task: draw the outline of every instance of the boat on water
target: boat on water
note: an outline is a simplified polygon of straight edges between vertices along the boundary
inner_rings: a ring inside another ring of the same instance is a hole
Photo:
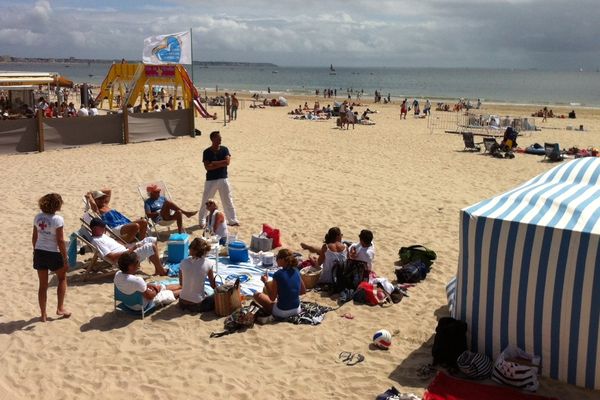
[[[273,70],[272,72],[273,74],[277,74],[279,72],[277,70]]]
[[[330,64],[330,70],[329,75],[336,75],[336,71],[333,66],[334,65]]]

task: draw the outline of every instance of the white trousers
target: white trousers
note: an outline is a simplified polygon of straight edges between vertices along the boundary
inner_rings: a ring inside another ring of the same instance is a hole
[[[223,179],[209,180],[205,182],[204,190],[199,212],[199,221],[200,225],[206,225],[206,214],[207,210],[206,205],[207,200],[214,197],[218,190],[221,199],[222,207],[224,213],[229,224],[234,224],[239,223],[236,214],[231,195],[231,189],[227,178]]]

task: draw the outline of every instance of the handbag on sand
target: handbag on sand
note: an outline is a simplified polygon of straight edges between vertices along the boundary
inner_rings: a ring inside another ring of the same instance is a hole
[[[240,284],[239,279],[236,279],[235,283],[227,283],[217,287],[214,294],[215,298],[215,312],[217,316],[222,317],[230,315],[234,311],[241,308]]]

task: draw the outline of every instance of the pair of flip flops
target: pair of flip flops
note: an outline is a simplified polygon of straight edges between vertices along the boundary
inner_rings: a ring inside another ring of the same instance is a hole
[[[339,362],[343,363],[349,366],[353,366],[364,361],[365,359],[364,355],[363,355],[359,353],[355,353],[344,351],[343,351],[339,354],[338,361]]]

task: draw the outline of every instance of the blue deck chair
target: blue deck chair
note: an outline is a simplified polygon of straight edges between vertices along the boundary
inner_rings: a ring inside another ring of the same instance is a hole
[[[142,320],[144,319],[145,315],[149,314],[156,309],[154,302],[151,302],[146,305],[146,307],[143,307],[144,300],[141,292],[136,292],[129,295],[125,294],[118,289],[115,284],[114,289],[114,306],[116,311],[117,308],[131,315],[137,316],[141,316]],[[136,306],[140,306],[140,310],[131,309]],[[118,305],[117,302],[121,302]]]

